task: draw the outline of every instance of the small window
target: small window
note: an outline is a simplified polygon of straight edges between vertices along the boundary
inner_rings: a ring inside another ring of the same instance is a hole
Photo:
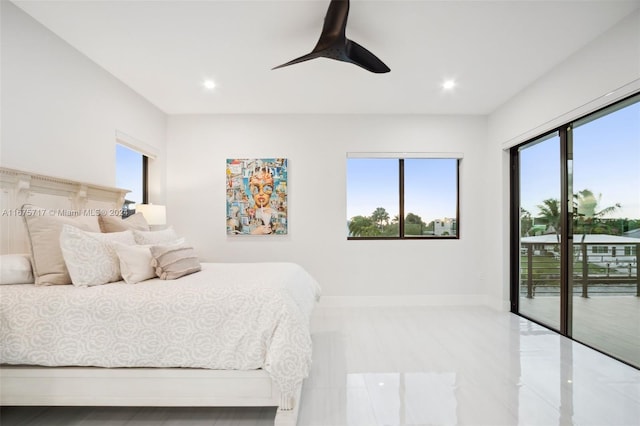
[[[126,196],[123,207],[123,218],[135,213],[135,204],[147,203],[147,157],[140,153],[120,144],[116,144],[116,187],[131,190]]]
[[[459,238],[458,205],[458,182],[459,158],[373,158],[351,157],[347,159],[347,239],[430,239]]]

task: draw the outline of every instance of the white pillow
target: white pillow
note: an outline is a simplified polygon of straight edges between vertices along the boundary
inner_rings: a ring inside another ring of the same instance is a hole
[[[7,254],[0,256],[0,285],[11,284],[34,284],[34,277],[32,269],[31,259],[28,254]]]
[[[155,268],[151,266],[152,257],[150,249],[151,245],[129,245],[118,243],[112,243],[119,260],[119,264],[122,277],[129,284],[133,284],[156,277]]]
[[[166,229],[157,231],[145,231],[133,230],[135,240],[136,244],[145,245],[163,244],[176,242],[179,238],[171,226]]]
[[[77,286],[93,286],[121,280],[119,260],[117,255],[110,242],[117,242],[134,245],[135,240],[131,231],[108,233],[99,233],[87,232],[69,225],[64,225],[60,237],[60,246],[72,283]]]

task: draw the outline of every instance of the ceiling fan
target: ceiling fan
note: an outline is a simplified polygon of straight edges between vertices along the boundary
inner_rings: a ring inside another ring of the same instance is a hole
[[[387,73],[391,69],[372,53],[357,43],[346,38],[345,32],[349,9],[349,0],[331,0],[326,14],[322,31],[319,39],[313,50],[307,54],[275,67],[271,69],[277,69],[316,58],[323,57],[355,64],[373,73]]]

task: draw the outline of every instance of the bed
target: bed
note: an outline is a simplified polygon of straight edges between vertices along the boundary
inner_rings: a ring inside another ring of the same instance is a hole
[[[300,404],[301,384],[308,373],[311,361],[310,315],[320,293],[318,283],[299,265],[285,262],[246,263],[201,263],[198,271],[175,279],[149,278],[133,284],[119,280],[96,286],[13,284],[0,287],[0,405],[212,406],[277,406],[274,426],[295,425]],[[125,191],[64,180],[1,168],[3,253],[24,253],[26,236],[19,217],[9,213],[27,202],[58,209],[106,209],[121,205]]]

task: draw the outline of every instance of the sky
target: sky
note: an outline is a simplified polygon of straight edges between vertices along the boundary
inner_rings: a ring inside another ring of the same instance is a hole
[[[142,203],[142,154],[132,150],[120,144],[116,144],[116,187],[131,190],[126,196],[126,200],[134,201],[138,203]]]
[[[416,213],[426,224],[435,219],[456,218],[457,159],[405,159],[405,213]],[[347,164],[347,220],[357,215],[370,216],[377,207],[384,207],[391,219],[399,213],[399,159],[349,158]]]
[[[596,195],[603,194],[598,205],[599,209],[620,203],[622,207],[613,214],[605,217],[636,219],[640,218],[640,101],[620,110],[586,123],[577,122],[573,131],[574,150],[573,173],[573,193],[586,189],[590,190]],[[540,214],[537,205],[547,198],[560,198],[560,151],[559,137],[557,135],[521,150],[521,205],[535,217]]]

